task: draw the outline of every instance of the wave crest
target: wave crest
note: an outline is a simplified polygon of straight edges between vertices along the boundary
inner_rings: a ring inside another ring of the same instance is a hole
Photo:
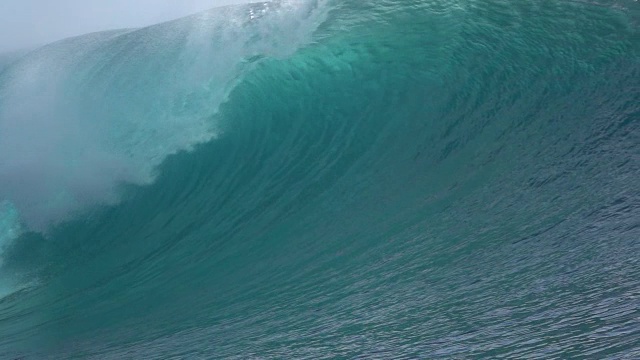
[[[43,231],[50,226],[98,204],[113,204],[119,200],[118,185],[125,183],[143,185],[153,181],[155,169],[167,156],[215,138],[219,132],[212,116],[239,78],[254,65],[256,58],[286,56],[309,40],[313,31],[322,19],[322,4],[315,1],[276,1],[266,3],[220,8],[178,20],[141,29],[102,32],[61,41],[34,51],[0,75],[0,153],[4,154],[0,167],[0,199],[10,200],[20,212],[25,223],[31,229]]]

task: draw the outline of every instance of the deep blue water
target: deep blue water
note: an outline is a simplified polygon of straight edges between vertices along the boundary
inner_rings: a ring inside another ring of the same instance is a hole
[[[54,43],[0,63],[0,358],[49,359],[275,359],[585,358],[640,359],[640,4],[636,2],[399,0],[281,1],[217,9],[146,28],[95,33]]]

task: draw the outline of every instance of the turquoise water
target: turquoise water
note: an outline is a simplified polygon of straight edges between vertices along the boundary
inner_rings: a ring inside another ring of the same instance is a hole
[[[359,358],[363,359],[466,358],[640,358],[640,20],[638,2],[361,0],[357,1],[285,1],[221,8],[151,27],[91,34],[50,44],[2,66],[0,78],[0,358],[59,359]]]

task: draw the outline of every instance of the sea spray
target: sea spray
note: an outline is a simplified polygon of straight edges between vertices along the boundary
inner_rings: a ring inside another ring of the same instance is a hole
[[[239,78],[261,58],[285,57],[310,40],[310,35],[324,16],[324,8],[316,1],[276,1],[243,6],[220,8],[175,21],[140,29],[105,32],[64,40],[32,52],[0,74],[0,178],[0,199],[11,201],[19,211],[26,227],[43,232],[52,225],[79,215],[97,205],[113,205],[119,201],[121,184],[147,185],[153,181],[156,167],[168,156],[214,139],[220,133],[213,116]]]

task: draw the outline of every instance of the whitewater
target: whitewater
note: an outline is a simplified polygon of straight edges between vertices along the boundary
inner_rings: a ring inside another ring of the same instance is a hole
[[[0,359],[82,359],[339,358],[396,359],[449,358],[593,358],[634,359],[640,356],[640,6],[636,1],[563,1],[278,0],[222,7],[145,28],[106,31],[65,39],[25,53],[0,55]]]

